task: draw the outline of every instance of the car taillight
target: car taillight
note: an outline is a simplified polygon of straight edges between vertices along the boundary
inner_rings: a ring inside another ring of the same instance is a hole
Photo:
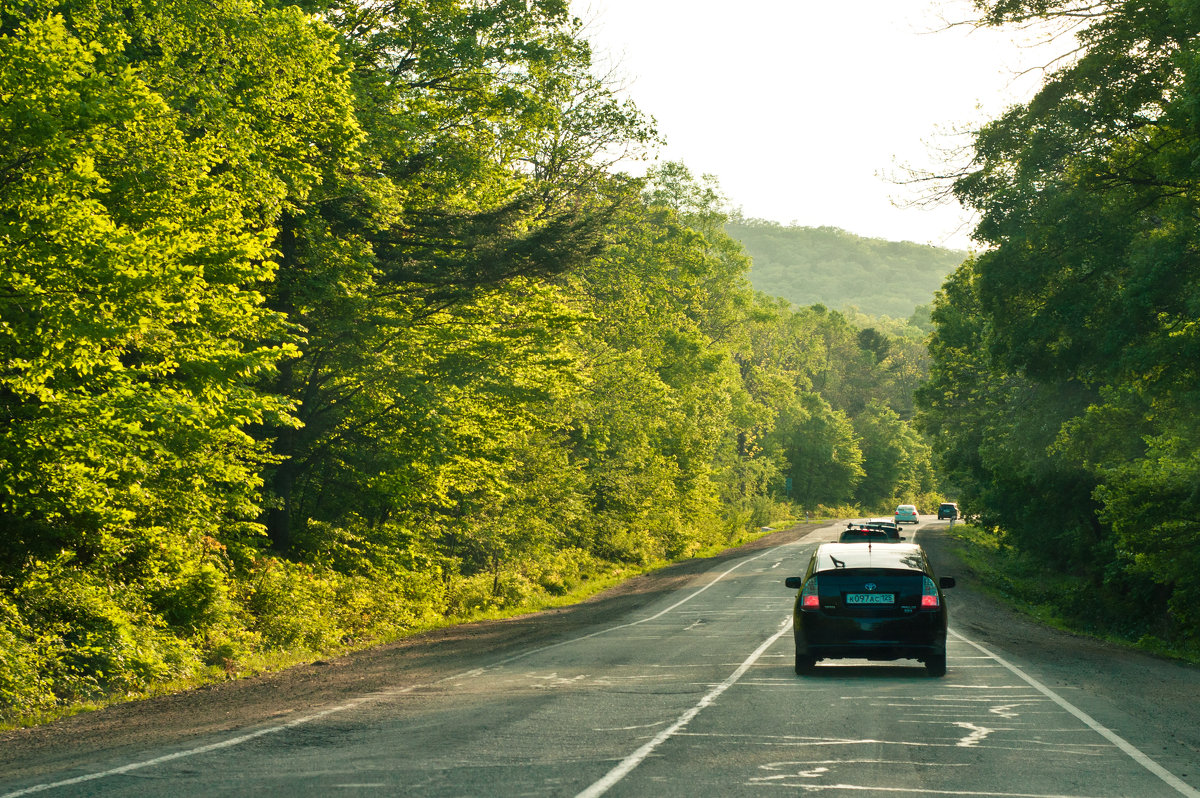
[[[818,609],[820,604],[818,589],[818,581],[816,575],[805,583],[801,593],[801,600],[800,604],[802,609]]]
[[[921,603],[921,607],[933,609],[940,607],[940,602],[937,587],[933,580],[926,576],[923,579],[923,586]]]

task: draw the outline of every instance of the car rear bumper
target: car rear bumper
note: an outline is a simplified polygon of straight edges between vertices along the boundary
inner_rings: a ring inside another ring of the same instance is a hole
[[[841,617],[829,617],[819,613],[801,612],[796,619],[795,630],[796,653],[818,658],[858,658],[880,660],[907,658],[923,659],[931,655],[944,655],[946,648],[946,627],[944,614],[936,612],[920,612],[909,617],[886,619]]]

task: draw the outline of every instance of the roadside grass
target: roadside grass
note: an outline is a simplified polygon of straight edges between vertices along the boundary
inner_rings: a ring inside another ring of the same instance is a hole
[[[561,593],[535,592],[519,603],[446,616],[427,617],[400,630],[364,634],[345,641],[340,645],[324,646],[317,650],[307,648],[246,651],[241,653],[234,669],[215,665],[195,669],[188,675],[156,682],[141,689],[116,692],[86,700],[69,701],[46,708],[0,716],[0,731],[42,725],[77,714],[100,710],[110,706],[181,692],[223,682],[254,677],[282,671],[293,667],[331,659],[394,642],[437,629],[481,621],[500,620],[576,604],[637,576],[659,570],[679,562],[715,556],[797,523],[789,518],[777,527],[744,528],[724,541],[717,542],[676,559],[660,559],[641,564],[607,564],[584,575]]]
[[[764,536],[801,522],[789,520],[777,527],[763,527],[752,530],[747,529],[725,541],[700,548],[685,556],[675,559],[657,559],[641,565],[633,564],[614,565],[604,570],[592,574],[571,589],[559,595],[539,592],[521,604],[495,609],[478,611],[462,617],[447,618],[444,623],[437,623],[436,627],[448,626],[487,620],[498,620],[576,604],[633,578],[685,561],[712,557],[754,541]],[[426,628],[407,632],[398,639],[435,627],[431,626]],[[376,641],[373,645],[392,641]]]
[[[1165,658],[1200,664],[1200,647],[1194,644],[1176,643],[1156,633],[1159,619],[1132,617],[1123,596],[1098,590],[1086,577],[1057,571],[1005,544],[1002,533],[996,534],[970,524],[955,524],[946,533],[960,544],[953,547],[953,553],[975,576],[982,591],[1041,623],[1060,630],[1091,637]]]

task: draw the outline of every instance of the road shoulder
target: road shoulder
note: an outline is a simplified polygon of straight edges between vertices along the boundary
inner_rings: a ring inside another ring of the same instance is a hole
[[[1107,726],[1119,727],[1131,743],[1155,758],[1162,758],[1179,777],[1195,782],[1200,771],[1200,667],[1161,658],[1090,637],[1065,632],[1041,624],[984,593],[972,572],[955,554],[956,548],[967,544],[944,533],[945,525],[922,526],[917,541],[925,548],[937,575],[955,577],[957,585],[946,593],[952,629],[1034,674],[1038,679]]]

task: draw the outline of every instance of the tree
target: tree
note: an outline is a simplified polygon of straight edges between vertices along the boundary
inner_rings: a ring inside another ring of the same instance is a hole
[[[29,3],[0,10],[0,122],[9,145],[0,157],[0,456],[0,578],[47,672],[59,673],[59,694],[87,695],[105,685],[130,689],[172,667],[191,667],[232,614],[225,579],[228,551],[254,547],[260,470],[270,457],[264,443],[246,434],[254,424],[288,424],[289,403],[257,388],[281,358],[294,352],[284,318],[262,307],[261,287],[273,277],[272,228],[286,196],[302,197],[321,152],[355,140],[330,29],[292,10],[269,11],[237,3],[174,4],[170,7],[118,4]]]
[[[783,472],[793,480],[792,498],[806,508],[816,508],[819,504],[836,505],[850,503],[856,487],[864,476],[862,451],[850,420],[842,413],[834,409],[817,394],[800,394],[793,405],[786,409],[779,420],[775,434],[775,445],[788,463]]]
[[[929,447],[909,424],[901,419],[895,411],[877,400],[869,403],[865,411],[852,421],[862,453],[863,476],[855,490],[855,498],[864,507],[877,507],[890,503],[893,498],[906,498],[912,501],[934,489]]]
[[[1152,572],[1144,563],[1188,558],[1183,549],[1167,554],[1190,518],[1179,487],[1193,466],[1185,450],[1196,437],[1197,218],[1195,160],[1200,147],[1196,118],[1199,15],[1191,2],[1004,2],[979,2],[986,24],[1042,20],[1075,25],[1079,50],[1052,73],[1034,100],[1015,108],[977,132],[972,165],[953,183],[956,196],[981,213],[975,236],[989,248],[950,282],[943,303],[934,309],[934,381],[921,392],[926,421],[943,442],[943,458],[978,497],[967,504],[1006,529],[1024,550],[1090,576],[1097,591],[1141,596],[1150,617],[1169,605],[1179,621],[1154,631],[1184,639],[1200,636],[1194,617],[1184,609],[1191,597],[1173,567]],[[949,384],[954,373],[965,375],[976,402],[962,402],[962,387]],[[1145,590],[1147,580],[1157,580],[1161,590]],[[1051,509],[1050,516],[1031,512],[1034,506]]]
[[[614,211],[603,173],[588,161],[597,150],[614,142],[647,140],[651,135],[636,109],[619,103],[587,71],[591,54],[562,2],[402,2],[385,7],[332,4],[330,12],[353,70],[355,96],[365,139],[353,171],[325,173],[319,188],[283,220],[277,245],[283,257],[268,303],[304,329],[304,354],[284,364],[269,389],[293,399],[301,426],[266,429],[280,463],[266,475],[274,507],[264,520],[277,550],[287,552],[309,517],[331,522],[367,493],[380,518],[413,506],[443,513],[458,493],[473,491],[471,473],[488,471],[488,454],[479,451],[478,468],[468,467],[483,418],[491,419],[498,440],[526,427],[532,383],[543,379],[546,393],[564,378],[548,374],[557,359],[554,340],[574,317],[538,287],[537,282],[587,262],[603,245],[602,229]],[[369,486],[388,484],[391,494]],[[327,486],[336,474],[337,493]]]

